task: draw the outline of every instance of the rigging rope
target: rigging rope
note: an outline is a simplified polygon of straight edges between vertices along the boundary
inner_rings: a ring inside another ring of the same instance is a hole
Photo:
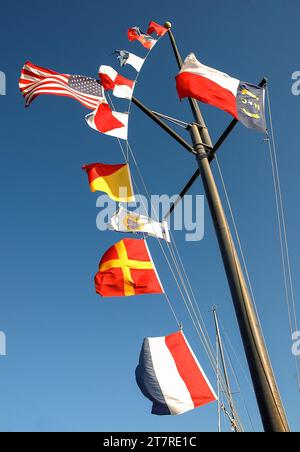
[[[234,230],[239,250],[247,281],[253,302],[256,313],[262,333],[263,331],[259,314],[253,288],[248,269],[241,241],[232,206],[229,195],[222,172],[220,163],[217,156],[215,156],[215,159],[219,175],[224,193],[226,201],[230,215]]]
[[[228,350],[227,345],[225,340],[223,340],[223,347],[233,375],[239,392],[241,396],[244,407],[245,410],[253,431],[254,433],[254,426],[244,395],[237,377],[237,373],[234,367],[232,359]],[[229,342],[231,348],[239,365],[240,365],[243,371],[246,380],[249,384],[250,385],[253,392],[254,394],[253,386],[251,385],[247,375],[241,364],[236,352],[232,344],[226,331],[225,330],[221,320],[219,318],[219,323],[221,327],[223,334],[223,335]]]
[[[197,302],[195,303],[201,319],[199,319],[192,301],[182,273],[180,269],[180,266],[172,249],[172,244],[164,242],[166,245],[175,268],[175,271],[163,247],[163,245],[159,239],[157,239],[159,245],[169,268],[177,286],[192,323],[214,371],[217,376],[218,372],[214,350],[212,346]],[[128,143],[129,150],[148,199],[151,201],[151,197],[143,177],[140,170],[131,145]],[[224,388],[226,387],[224,379],[220,378],[223,391],[229,405],[229,399]],[[151,203],[152,210],[157,221],[159,221],[158,214]],[[176,248],[179,258],[180,256],[175,243],[174,238],[172,238],[173,243]],[[190,288],[192,289],[190,282],[184,269]],[[182,259],[180,264],[183,266]],[[178,278],[175,276],[177,271]],[[196,302],[195,294],[193,296]],[[241,421],[239,420],[240,425],[242,425]],[[181,288],[180,282],[182,286]]]
[[[270,126],[271,138],[267,139],[271,163],[274,187],[276,207],[280,246],[282,263],[286,302],[288,313],[291,337],[295,331],[299,331],[298,326],[298,322],[296,310],[296,305],[294,291],[294,287],[291,269],[289,247],[288,243],[286,223],[280,177],[278,165],[277,150],[273,122],[273,118],[270,98],[268,86],[266,90],[267,96],[267,103],[270,121]],[[300,380],[299,357],[295,356],[295,363],[298,389],[300,392]]]
[[[223,393],[227,400],[227,402],[230,406],[230,401],[226,393],[226,385],[224,380],[218,369],[215,354],[197,301],[189,279],[173,237],[172,238],[172,244],[166,243],[170,255],[169,259],[160,240],[157,240],[168,266],[175,281],[187,311],[202,345],[207,355],[215,374],[219,376],[219,384],[223,389]],[[131,146],[127,139],[124,151],[122,140],[118,139],[118,143],[121,149],[122,154],[126,163],[128,163],[131,156],[144,189],[150,202],[151,202],[151,197],[143,177]],[[181,329],[181,324],[178,319],[177,315],[167,294],[165,293],[165,298],[177,324]],[[111,96],[107,93],[111,106],[115,109]],[[157,221],[160,221],[157,214],[151,203],[152,210],[154,213]],[[186,126],[182,121],[177,120],[177,125]],[[222,409],[225,415],[227,411],[223,403]],[[133,177],[133,184],[138,188],[138,184]],[[131,110],[132,100],[130,100],[128,112]],[[149,55],[150,50],[146,56],[145,61]],[[173,263],[175,270],[173,268],[170,259]],[[138,72],[135,83],[139,76]],[[239,424],[242,426],[240,420],[238,419]],[[179,279],[176,277],[176,271]],[[143,206],[146,211],[145,206]]]
[[[172,123],[176,125],[185,129],[187,129],[189,126],[189,124],[185,122],[161,113],[155,112],[157,111],[152,111],[152,113],[159,117],[160,117],[167,120]]]
[[[221,433],[222,431],[221,415],[221,411],[222,409],[220,396],[221,396],[220,374],[220,366],[219,364],[220,358],[218,338],[216,336],[216,352],[217,372],[217,392],[218,402],[217,400],[218,406],[218,411],[217,409],[218,417],[218,432]]]
[[[285,422],[281,412],[279,408],[275,397],[274,396],[273,389],[269,380],[267,379],[268,384],[270,388],[271,393],[277,410],[280,417],[282,421],[283,426]],[[234,218],[233,211],[231,205],[226,187],[222,173],[221,174],[221,179],[223,179],[223,186],[224,190],[227,194],[226,199],[229,204],[229,208],[232,220],[234,224],[236,224]],[[255,298],[253,298],[253,305],[254,305],[260,327],[261,327],[261,323],[255,301]],[[251,285],[251,281],[249,277],[249,272],[248,272],[246,262],[244,258],[244,264],[246,273],[248,273],[248,277],[249,279],[248,283],[250,287]],[[241,241],[238,239],[240,251],[241,254],[242,252]],[[236,226],[235,227],[235,233],[239,238],[238,230]],[[262,328],[260,328],[261,330],[261,334],[264,340],[265,340]],[[234,249],[234,244],[232,238],[232,249]],[[269,362],[272,369],[272,367],[271,360],[269,358]],[[267,356],[269,357],[268,350],[266,349]],[[235,258],[235,262],[236,266],[238,265],[236,260]],[[219,167],[221,171],[220,165],[219,163]],[[253,290],[252,288],[252,292],[253,294]],[[273,368],[272,371],[274,373]]]

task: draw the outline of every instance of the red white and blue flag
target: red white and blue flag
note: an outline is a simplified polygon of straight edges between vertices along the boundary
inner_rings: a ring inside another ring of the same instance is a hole
[[[43,94],[69,97],[76,100],[89,109],[94,110],[97,108],[99,101],[105,99],[103,89],[99,80],[79,75],[61,74],[52,70],[35,65],[29,61],[24,64],[19,81],[19,87],[21,92],[25,99],[25,104],[27,108],[35,98]]]
[[[144,339],[138,367],[136,369],[136,378],[138,385],[145,396],[153,402],[152,414],[161,415],[178,415],[217,400],[217,397],[182,331],[164,337],[148,338]]]
[[[176,85],[179,98],[191,97],[219,108],[229,113],[246,126],[262,132],[266,132],[266,124],[264,107],[265,93],[264,88],[241,81],[217,70],[204,65],[198,61],[193,53],[187,57],[181,70],[176,77]]]
[[[143,32],[138,28],[140,27],[133,27],[128,30],[128,37],[129,41],[138,41],[146,48],[151,50],[156,43],[158,41],[148,34]]]

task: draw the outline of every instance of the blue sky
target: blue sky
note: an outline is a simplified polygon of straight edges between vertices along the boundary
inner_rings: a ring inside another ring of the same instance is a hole
[[[152,296],[102,301],[94,292],[93,277],[103,252],[122,237],[111,232],[99,232],[95,227],[97,195],[90,193],[81,165],[89,162],[120,163],[122,159],[116,140],[89,130],[83,119],[87,111],[71,99],[42,96],[27,110],[18,89],[19,71],[26,60],[65,73],[96,76],[99,64],[117,65],[110,53],[117,48],[125,48],[141,56],[145,53],[140,43],[127,43],[126,29],[135,24],[144,29],[151,19],[161,23],[171,19],[183,57],[192,50],[205,63],[249,82],[256,83],[265,75],[269,80],[287,220],[296,299],[299,293],[299,188],[299,126],[300,98],[291,95],[291,73],[299,69],[299,1],[243,0],[212,1],[114,2],[114,8],[105,2],[53,1],[48,3],[29,0],[25,3],[17,1],[1,5],[0,68],[7,76],[7,95],[0,97],[1,126],[0,141],[1,262],[0,329],[7,335],[7,357],[0,357],[0,431],[215,431],[217,426],[216,405],[211,405],[177,417],[155,417],[150,414],[150,404],[140,393],[135,383],[134,374],[143,337],[169,334],[177,328],[162,297]],[[300,431],[299,403],[284,294],[270,162],[267,148],[262,136],[239,125],[219,153],[220,160],[234,209],[272,361],[292,428]],[[213,304],[220,305],[222,321],[242,364],[246,366],[231,300],[208,210],[206,205],[205,236],[200,243],[184,242],[184,232],[176,232],[175,237],[212,339],[213,328],[210,310]],[[147,184],[152,193],[172,195],[180,190],[195,169],[195,160],[133,106],[130,122],[130,140]],[[188,121],[192,118],[186,102],[178,103],[174,81],[177,68],[167,36],[154,49],[142,72],[135,95],[154,109]],[[156,243],[152,239],[150,246],[160,276],[185,327],[185,332],[214,386],[214,374],[192,328],[173,280]],[[214,141],[231,119],[227,114],[205,105],[202,110]],[[256,429],[261,429],[253,392],[236,364],[240,383]],[[190,193],[203,195],[203,188],[199,180]],[[238,394],[237,399],[246,427],[250,426]],[[126,67],[122,74],[129,77],[133,74]],[[115,103],[124,109],[124,100]]]

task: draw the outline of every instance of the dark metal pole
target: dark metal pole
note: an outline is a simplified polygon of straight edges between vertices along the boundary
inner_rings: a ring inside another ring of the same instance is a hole
[[[248,363],[264,428],[268,432],[289,432],[289,427],[268,354],[254,306],[248,291],[244,275],[230,231],[218,191],[211,169],[207,153],[201,142],[211,145],[211,141],[201,113],[198,116],[197,109],[192,108],[196,122],[201,125],[200,131],[195,123],[190,128],[190,133],[193,141],[194,149],[197,154],[197,160],[214,225],[220,248],[241,334]],[[173,35],[170,23],[166,23],[173,48],[178,62],[182,61]],[[191,104],[198,103],[191,99]]]
[[[190,131],[197,154],[197,159],[205,191],[219,244],[228,281],[238,321],[246,355],[264,428],[268,432],[289,432],[288,424],[275,379],[254,306],[248,291],[245,279],[230,231],[218,191],[205,150],[201,143],[201,138],[197,125],[192,125]]]
[[[213,147],[212,142],[204,121],[198,102],[192,98],[188,98],[189,102],[195,121],[198,125],[202,142],[211,147]],[[179,51],[173,34],[171,30],[172,26],[170,22],[166,22],[164,27],[168,28],[168,32],[171,43],[179,69],[183,66],[183,61]]]

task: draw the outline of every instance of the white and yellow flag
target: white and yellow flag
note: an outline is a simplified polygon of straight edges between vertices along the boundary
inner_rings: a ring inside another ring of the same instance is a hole
[[[169,232],[168,225],[166,221],[161,222],[155,221],[148,217],[139,214],[135,212],[131,212],[120,206],[116,213],[112,217],[108,225],[108,229],[120,232],[143,233],[147,234],[154,237],[166,240],[168,242],[170,242],[170,237]]]

